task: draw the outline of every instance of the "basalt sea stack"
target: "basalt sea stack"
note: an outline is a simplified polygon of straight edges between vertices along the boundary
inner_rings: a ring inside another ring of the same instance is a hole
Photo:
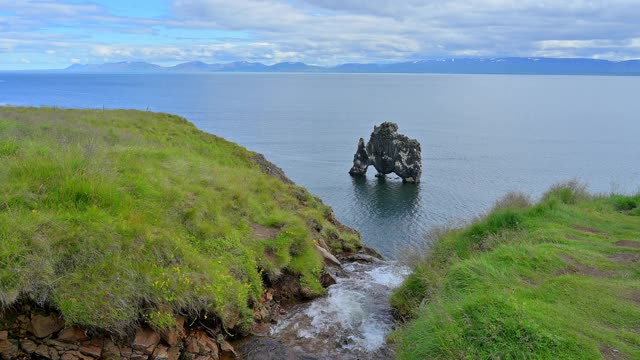
[[[391,122],[385,122],[378,126],[374,126],[374,130],[371,134],[369,141],[365,147],[364,138],[359,138],[358,147],[354,157],[354,162],[353,166],[349,172],[352,176],[361,176],[365,175],[369,165],[373,165],[378,172],[377,176],[383,176],[390,173],[394,173],[403,179],[404,182],[409,182],[416,183],[420,181],[422,169],[421,154],[421,147],[419,142],[404,135],[398,133],[398,125]]]

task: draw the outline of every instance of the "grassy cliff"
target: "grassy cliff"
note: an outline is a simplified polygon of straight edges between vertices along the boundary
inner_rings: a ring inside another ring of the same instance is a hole
[[[297,278],[306,296],[322,294],[324,290],[317,280],[324,264],[314,245],[318,240],[336,252],[356,250],[360,247],[358,234],[335,222],[330,209],[302,188],[287,182],[275,167],[256,154],[223,139],[200,131],[184,119],[173,115],[134,111],[109,111],[0,107],[0,310],[18,302],[32,302],[59,310],[68,323],[120,333],[125,332],[143,321],[157,328],[171,327],[175,312],[190,316],[219,318],[227,329],[247,329],[253,320],[252,305],[262,297],[266,282],[276,281],[284,272]]]
[[[414,272],[391,298],[399,315],[409,321],[390,338],[399,348],[399,359],[640,359],[640,196],[591,196],[575,183],[553,187],[538,204],[532,204],[522,195],[513,194],[500,201],[488,215],[465,228],[440,231],[431,250],[421,258],[413,259]]]

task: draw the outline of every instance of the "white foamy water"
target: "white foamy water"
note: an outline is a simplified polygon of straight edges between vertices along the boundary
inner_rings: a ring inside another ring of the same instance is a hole
[[[400,266],[395,263],[382,261],[371,264],[350,263],[344,266],[344,273],[337,278],[337,283],[329,287],[327,296],[297,307],[291,310],[288,317],[272,328],[271,336],[292,347],[298,347],[305,353],[321,359],[336,358],[346,359],[353,358],[386,358],[389,354],[385,344],[386,337],[394,328],[394,321],[388,300],[394,288],[400,285],[409,272],[407,268]]]

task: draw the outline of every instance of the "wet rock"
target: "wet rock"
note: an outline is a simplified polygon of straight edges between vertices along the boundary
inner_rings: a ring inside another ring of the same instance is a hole
[[[38,338],[44,338],[49,336],[58,331],[64,327],[64,321],[63,321],[53,314],[48,315],[34,314],[31,319],[31,329],[34,335]]]
[[[151,329],[147,328],[137,328],[134,340],[132,344],[132,348],[136,350],[141,351],[148,355],[152,354],[155,348],[160,341],[160,335],[156,332]]]
[[[363,138],[359,139],[357,151],[354,156],[353,166],[349,172],[353,176],[365,175],[367,170],[368,166],[373,165],[378,172],[378,176],[383,177],[387,174],[394,173],[400,177],[405,182],[411,182],[416,183],[420,181],[422,169],[421,151],[421,147],[418,141],[398,133],[398,125],[391,122],[384,122],[379,126],[375,126],[368,142],[365,147]]]
[[[71,343],[77,343],[85,341],[89,339],[84,330],[81,329],[75,326],[71,326],[62,330],[57,337],[57,340],[64,342]]]
[[[357,253],[358,254],[350,254],[343,257],[344,261],[352,262],[369,263],[379,262],[380,260],[377,258],[369,255]]]
[[[349,173],[352,175],[365,175],[367,171],[369,165],[371,165],[365,145],[364,139],[360,138],[358,142],[358,146],[356,152],[354,156],[353,165]]]
[[[326,288],[337,283],[336,279],[329,273],[328,272],[324,272],[320,277],[320,282],[323,287]]]

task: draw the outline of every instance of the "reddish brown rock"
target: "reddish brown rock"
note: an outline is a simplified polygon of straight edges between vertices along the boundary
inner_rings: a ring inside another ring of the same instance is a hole
[[[148,360],[150,356],[141,352],[135,351],[134,351],[131,356],[130,359],[133,360]]]
[[[4,330],[2,331],[0,331],[0,340],[7,340],[8,338],[8,331]]]
[[[149,355],[152,354],[160,340],[160,335],[156,332],[151,329],[147,328],[139,328],[136,332],[134,340],[132,344],[133,349],[141,351]]]
[[[216,360],[219,356],[218,346],[215,340],[211,339],[206,333],[200,330],[194,330],[191,334],[186,343],[186,351],[193,354],[208,355],[212,355]]]
[[[169,349],[168,354],[168,360],[179,360],[180,356],[180,348],[178,347],[173,347]]]
[[[100,358],[102,354],[102,347],[95,344],[87,343],[89,344],[83,344],[79,349],[79,351],[83,354],[96,358]]]
[[[165,331],[161,334],[162,340],[164,340],[168,345],[172,347],[176,346],[185,335],[185,328],[184,330],[185,319],[178,315],[175,319],[175,327],[171,329]]]
[[[18,348],[17,345],[12,342],[5,337],[4,339],[0,339],[0,357],[1,359],[5,359],[7,360],[16,358],[18,352]]]
[[[132,349],[129,347],[121,347],[120,349],[120,353],[122,357],[127,359],[131,357],[133,353],[133,349]]]
[[[89,339],[84,330],[81,329],[75,326],[71,326],[62,330],[57,336],[57,340],[64,342],[71,343],[77,343],[85,341]]]
[[[46,316],[40,314],[36,314],[31,317],[31,329],[34,335],[38,338],[43,338],[47,337],[60,330],[64,327],[64,321],[52,314]]]
[[[156,347],[156,348],[152,355],[151,359],[154,360],[169,360],[168,353],[169,348],[166,346],[161,344]]]

